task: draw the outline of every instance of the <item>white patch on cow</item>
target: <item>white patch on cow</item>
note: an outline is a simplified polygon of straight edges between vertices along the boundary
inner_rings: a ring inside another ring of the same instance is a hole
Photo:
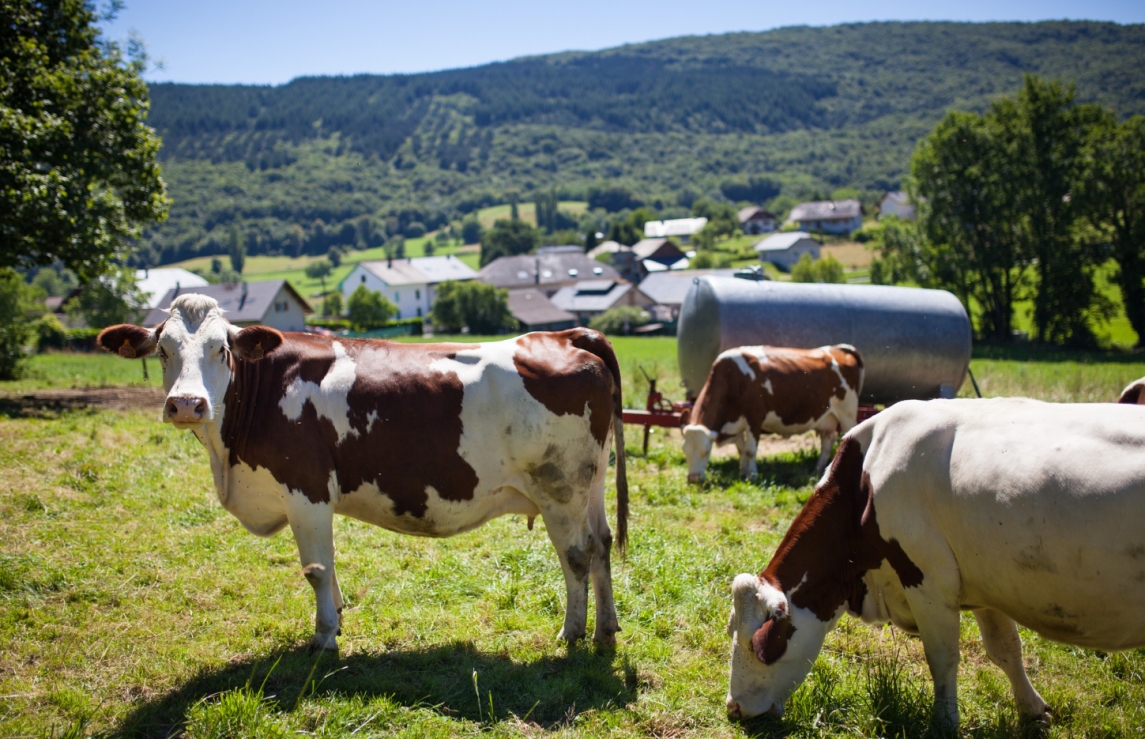
[[[736,421],[725,423],[723,427],[720,429],[720,433],[726,436],[733,436],[737,435],[745,429],[747,425],[746,416],[740,416]]]
[[[733,361],[743,374],[749,376],[752,380],[756,380],[756,375],[753,369],[749,365],[744,357],[744,348],[739,348],[725,351],[717,358],[717,362],[724,359]]]
[[[296,378],[286,390],[279,404],[285,416],[292,421],[298,421],[307,400],[313,405],[319,418],[327,418],[333,425],[337,434],[339,444],[349,435],[357,436],[359,432],[350,425],[348,395],[356,378],[356,365],[340,342],[332,342],[335,360],[320,384]]]
[[[773,387],[770,378],[766,378],[763,384],[763,387],[768,394],[774,395]]]
[[[373,424],[377,420],[379,416],[376,410],[370,410],[367,415],[367,420],[366,431],[367,435],[371,432]]]

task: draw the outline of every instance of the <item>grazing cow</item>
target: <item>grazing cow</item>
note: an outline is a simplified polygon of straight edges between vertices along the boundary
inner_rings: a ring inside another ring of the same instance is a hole
[[[1141,378],[1129,384],[1121,393],[1117,402],[1123,404],[1130,404],[1145,405],[1145,378]]]
[[[1098,404],[1050,404],[1024,399],[905,401],[864,422],[844,438],[831,466],[761,574],[736,576],[728,631],[732,641],[728,713],[735,717],[782,713],[787,698],[808,673],[827,635],[845,611],[870,623],[890,623],[920,636],[934,682],[935,718],[957,727],[957,678],[960,610],[974,612],[988,657],[1008,676],[1020,714],[1037,722],[1049,722],[1049,707],[1028,681],[1015,621],[1051,640],[1093,649],[1120,650],[1145,646],[1145,409]]]
[[[739,451],[741,475],[753,480],[757,475],[756,452],[761,433],[772,433],[788,436],[814,430],[820,435],[821,451],[817,471],[820,475],[827,465],[839,431],[845,433],[855,426],[864,370],[861,355],[853,346],[842,344],[807,350],[765,346],[743,347],[727,350],[718,356],[690,414],[691,424],[683,428],[683,445],[688,467],[688,481],[694,483],[703,481],[713,445],[733,439]]]
[[[490,344],[407,344],[282,333],[261,325],[240,329],[227,322],[214,299],[188,293],[172,302],[168,319],[154,329],[124,324],[105,329],[97,339],[102,347],[130,358],[158,352],[168,393],[162,417],[177,428],[190,430],[206,446],[220,503],[256,535],[270,536],[289,524],[297,542],[304,575],[316,592],[317,616],[312,648],[336,650],[343,603],[334,568],[333,514],[340,513],[401,533],[437,537],[462,533],[504,514],[542,515],[565,575],[568,603],[560,638],[573,642],[586,634],[587,585],[591,575],[596,601],[595,641],[610,643],[618,630],[610,574],[611,531],[605,515],[604,486],[611,434],[616,439],[618,548],[625,548],[627,499],[621,416],[621,378],[613,348],[601,334],[585,329],[533,334]]]

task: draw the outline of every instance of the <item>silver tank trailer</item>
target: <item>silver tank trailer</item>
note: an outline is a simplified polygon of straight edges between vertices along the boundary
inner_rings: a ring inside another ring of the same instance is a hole
[[[866,365],[862,402],[888,404],[901,400],[953,397],[964,381],[971,355],[971,325],[965,309],[956,297],[947,291],[902,287],[791,283],[703,275],[694,281],[681,310],[678,326],[678,358],[681,375],[690,399],[699,393],[718,354],[727,349],[747,345],[766,345],[812,348],[828,344],[847,343],[859,349]]]

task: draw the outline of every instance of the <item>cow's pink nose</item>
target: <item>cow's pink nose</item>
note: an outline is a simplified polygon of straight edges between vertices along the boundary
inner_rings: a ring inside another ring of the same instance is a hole
[[[704,473],[689,473],[687,479],[689,483],[695,484],[702,483],[705,479]]]
[[[193,396],[181,396],[179,397],[169,397],[166,403],[165,410],[168,420],[177,423],[197,423],[202,421],[206,413],[207,407],[207,402],[205,398]]]
[[[726,702],[728,716],[731,718],[742,718],[742,711],[740,705],[736,700],[729,698]]]

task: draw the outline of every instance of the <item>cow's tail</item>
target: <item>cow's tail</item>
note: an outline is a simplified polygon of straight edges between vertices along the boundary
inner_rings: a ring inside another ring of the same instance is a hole
[[[572,344],[577,347],[594,355],[602,360],[612,375],[613,383],[613,404],[614,408],[613,431],[616,465],[617,524],[616,541],[618,552],[624,555],[627,544],[627,522],[629,505],[626,473],[625,446],[623,423],[622,379],[618,361],[612,345],[600,332],[582,328],[573,330]]]

